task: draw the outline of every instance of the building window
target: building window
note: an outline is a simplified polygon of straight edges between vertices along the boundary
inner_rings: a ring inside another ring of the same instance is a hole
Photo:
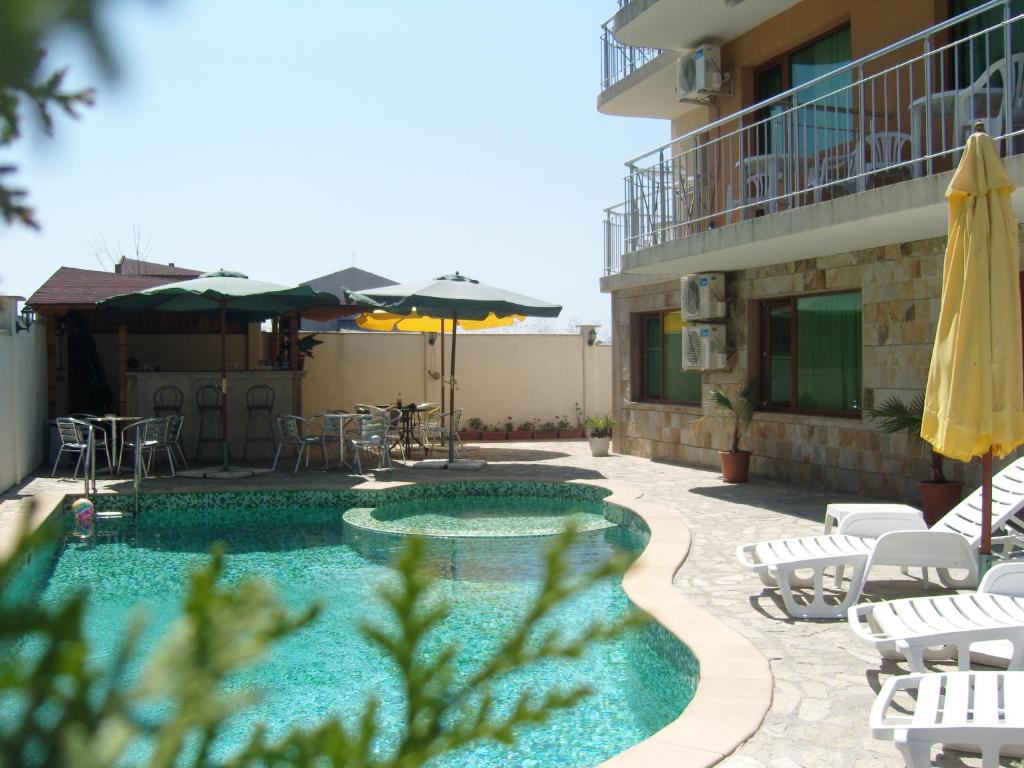
[[[759,111],[756,119],[766,121],[756,132],[754,147],[749,148],[749,154],[769,154],[795,151],[801,155],[811,155],[838,145],[845,145],[854,138],[852,110],[852,72],[845,71],[811,88],[805,88],[793,96],[791,123],[780,118],[786,106],[778,103]],[[848,25],[781,57],[758,71],[755,76],[755,98],[759,103],[794,87],[800,86],[851,62],[851,33]]]
[[[855,414],[860,412],[862,393],[862,349],[861,292],[794,297],[763,302],[761,306],[762,350],[762,397],[767,408],[829,414]]]
[[[682,322],[680,310],[645,314],[641,316],[641,367],[640,400],[696,404],[701,402],[701,376],[699,371],[683,371],[681,367],[682,359]]]

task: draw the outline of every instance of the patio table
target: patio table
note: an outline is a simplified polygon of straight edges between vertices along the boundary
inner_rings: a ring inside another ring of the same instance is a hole
[[[325,412],[321,415],[325,422],[332,419],[338,420],[339,447],[339,465],[353,470],[353,466],[345,460],[345,431],[346,427],[349,422],[355,422],[361,431],[362,422],[371,418],[369,414],[359,413],[335,412]],[[325,455],[325,466],[329,466]]]
[[[90,417],[86,420],[103,426],[104,422],[110,427],[110,444],[111,454],[114,464],[109,468],[112,474],[119,474],[120,467],[119,444],[119,435],[118,422],[132,422],[137,421],[142,417],[134,416],[122,416],[111,414],[107,414],[103,416]]]

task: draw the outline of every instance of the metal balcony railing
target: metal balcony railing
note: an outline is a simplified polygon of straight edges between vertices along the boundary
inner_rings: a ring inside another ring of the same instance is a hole
[[[661,49],[631,46],[620,43],[612,33],[610,20],[602,25],[601,47],[602,51],[602,67],[601,90],[604,91],[630,74],[651,61],[662,53]]]
[[[1024,95],[1024,14],[1012,15],[1010,0],[991,1],[764,101],[706,125],[626,163],[625,202],[606,212],[605,274],[617,272],[624,254],[754,217],[805,206],[899,181],[952,169],[974,124],[978,121],[1008,155],[1024,149]]]

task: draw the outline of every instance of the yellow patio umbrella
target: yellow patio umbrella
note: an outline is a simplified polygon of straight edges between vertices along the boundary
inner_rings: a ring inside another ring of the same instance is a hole
[[[945,255],[940,312],[928,377],[920,435],[942,455],[966,462],[977,456],[982,456],[983,504],[981,545],[982,569],[987,565],[991,548],[991,454],[1001,458],[1024,442],[1024,376],[1022,372],[1021,301],[1019,284],[1018,225],[1009,197],[1014,188],[1001,164],[995,142],[986,134],[978,130],[969,137],[962,157],[945,194],[949,202],[949,236]]]
[[[411,331],[443,333],[452,331],[452,320],[446,320],[413,313],[408,315],[395,314],[380,310],[360,314],[356,318],[357,325],[366,330],[393,331]],[[484,320],[458,319],[459,327],[464,330],[481,330],[507,326],[524,319],[523,315],[511,315],[499,317],[490,312]]]
[[[356,324],[364,330],[383,331],[400,331],[441,333],[441,371],[444,372],[444,361],[445,349],[444,334],[453,332],[452,320],[427,316],[414,312],[407,315],[393,313],[382,310],[372,310],[356,316]],[[507,326],[525,319],[524,315],[513,314],[500,317],[491,312],[483,320],[459,319],[455,321],[461,330],[482,330]],[[441,382],[441,410],[444,411],[445,397],[444,388],[445,382],[442,375]]]

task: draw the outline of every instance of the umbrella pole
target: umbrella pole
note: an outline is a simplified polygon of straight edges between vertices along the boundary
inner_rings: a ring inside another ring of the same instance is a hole
[[[222,457],[223,469],[228,471],[229,465],[228,426],[227,407],[226,349],[226,301],[222,299],[220,303],[220,327],[221,367],[221,421]]]
[[[449,390],[449,404],[451,416],[449,420],[449,430],[448,463],[454,463],[455,459],[455,393],[456,338],[457,328],[457,312],[453,312],[452,323],[452,343],[450,367]]]
[[[445,335],[444,322],[442,318],[441,322],[440,339],[441,343],[440,348],[440,364],[439,369],[441,374],[439,378],[440,382],[440,413],[445,414],[445,393],[444,372],[445,368],[444,364],[445,358],[444,352],[445,348]]]
[[[992,496],[992,453],[990,448],[981,458],[982,470],[982,515],[981,538],[979,550],[979,579],[983,577],[991,566],[992,558],[991,552]]]

